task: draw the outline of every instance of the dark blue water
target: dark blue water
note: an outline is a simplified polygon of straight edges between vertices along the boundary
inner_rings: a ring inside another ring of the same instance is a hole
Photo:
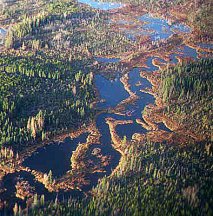
[[[77,190],[72,190],[68,192],[61,191],[57,192],[50,192],[46,189],[42,183],[38,182],[32,174],[28,172],[24,171],[19,171],[21,172],[17,172],[10,174],[6,175],[2,180],[3,187],[7,190],[0,194],[0,199],[8,202],[10,207],[6,209],[8,210],[13,208],[15,204],[16,203],[22,206],[22,207],[26,205],[24,201],[19,198],[18,199],[15,195],[16,190],[15,186],[17,182],[20,178],[21,179],[25,181],[28,181],[31,187],[33,187],[38,196],[44,195],[45,197],[45,202],[55,200],[56,198],[60,201],[71,198],[83,198],[83,195],[84,196],[82,192]],[[7,215],[11,215],[11,212],[7,212]],[[0,214],[1,216],[1,212],[0,210]]]
[[[133,120],[133,123],[131,124],[118,125],[116,128],[117,134],[122,138],[125,136],[130,140],[133,134],[136,133],[145,133],[146,131],[143,127],[135,122],[136,117],[137,118],[141,118],[143,109],[145,108],[145,106],[149,104],[154,102],[154,98],[152,95],[141,92],[137,92],[140,97],[134,104],[128,104],[124,113],[127,115],[120,115],[109,113],[104,113],[100,114],[97,118],[96,123],[98,129],[101,133],[102,137],[101,138],[101,142],[105,145],[110,146],[111,142],[111,136],[109,131],[108,124],[106,124],[105,119],[110,117],[116,120]],[[128,112],[129,113],[131,114],[129,116]]]
[[[200,46],[198,47],[209,49],[213,49],[213,44],[201,43],[200,43],[196,45]]]
[[[132,139],[132,135],[135,133],[143,134],[147,132],[147,130],[141,126],[142,125],[136,123],[136,122],[131,123],[133,124],[117,125],[116,130],[116,131],[122,139],[125,135],[127,139],[127,140],[131,140]],[[131,131],[130,129],[131,127]]]
[[[178,63],[178,61],[176,57],[180,56],[181,57],[189,57],[195,60],[196,59],[198,58],[198,54],[196,50],[197,49],[194,49],[188,46],[184,45],[183,45],[179,47],[175,49],[174,48],[174,52],[179,52],[177,53],[170,54],[170,62],[176,64]]]
[[[97,127],[101,134],[100,147],[102,152],[104,152],[113,158],[112,163],[107,167],[108,173],[117,166],[120,158],[120,154],[112,148],[111,141],[111,137],[108,126],[105,121],[106,117],[111,117],[117,120],[133,120],[133,124],[119,125],[115,128],[118,134],[122,139],[125,135],[129,140],[134,133],[145,133],[146,131],[143,127],[135,122],[135,118],[141,118],[142,112],[146,105],[153,103],[155,100],[153,96],[140,91],[141,89],[150,88],[151,84],[145,79],[140,76],[140,68],[134,68],[129,74],[129,82],[131,86],[131,90],[137,94],[140,98],[133,104],[128,104],[123,113],[125,115],[120,115],[108,113],[104,113],[98,116],[96,121]],[[61,143],[54,143],[44,148],[39,149],[30,157],[24,161],[24,165],[36,170],[46,173],[52,170],[54,176],[58,177],[64,174],[71,169],[70,159],[73,151],[75,150],[79,142],[82,143],[86,142],[86,138],[88,134],[84,134],[73,140],[68,138]],[[114,107],[129,96],[128,92],[124,88],[118,76],[115,80],[110,80],[100,75],[95,75],[95,84],[100,94],[100,98],[105,102],[100,102],[98,105],[99,108],[105,108]],[[151,39],[156,41],[156,38],[162,39],[166,39],[173,33],[170,26],[167,21],[159,18],[155,18],[147,14],[139,18],[142,21],[149,22],[143,26],[143,30],[141,32],[151,33],[152,35]],[[89,4],[96,8],[107,10],[113,8],[120,7],[121,4],[102,3],[91,1],[80,1]],[[141,69],[151,72],[159,69],[152,64],[153,59],[161,60],[160,58],[154,57],[149,57],[146,62],[147,68],[143,68]],[[185,56],[190,56],[197,59],[197,54],[195,50],[186,46],[179,50]],[[118,58],[101,58],[97,57],[96,59],[100,64],[116,63],[121,60]],[[173,28],[185,31],[189,30],[183,25],[174,25]],[[178,59],[174,58],[179,54],[170,55],[172,62],[176,63]],[[168,131],[168,130],[163,123],[159,125],[160,129]],[[93,178],[97,180],[94,176]]]
[[[99,179],[105,175],[109,175],[118,164],[120,159],[120,153],[113,148],[108,124],[106,124],[106,118],[111,117],[116,120],[132,120],[133,124],[118,125],[116,128],[117,133],[122,139],[125,135],[129,141],[134,133],[146,133],[146,129],[145,129],[134,121],[138,118],[141,118],[145,106],[156,101],[152,95],[140,91],[141,89],[150,88],[151,84],[145,79],[140,76],[140,68],[133,68],[129,74],[129,82],[131,85],[131,90],[137,94],[139,98],[135,103],[129,104],[125,107],[124,115],[121,115],[109,113],[103,113],[97,116],[96,123],[97,129],[101,132],[100,144],[94,144],[89,147],[90,154],[90,158],[96,160],[92,153],[95,148],[100,148],[103,155],[108,155],[112,158],[110,164],[105,168],[106,172],[104,173],[100,173],[88,174],[87,177],[91,182],[90,186],[85,186],[83,190],[87,191],[97,184]],[[79,143],[85,143],[88,134],[83,134],[75,139],[66,138],[63,142],[57,143],[55,142],[43,148],[39,149],[23,162],[24,165],[47,174],[51,169],[54,177],[59,177],[63,175],[72,168],[70,160],[72,153],[77,147]],[[18,176],[29,182],[31,186],[35,187],[35,191],[40,195],[45,194],[45,200],[54,200],[57,196],[59,200],[66,199],[70,197],[79,197],[84,195],[79,191],[72,190],[68,192],[61,191],[58,193],[49,193],[42,183],[36,182],[34,176],[27,172],[22,171],[6,175],[2,180],[4,188],[8,189],[3,193],[1,195],[0,199],[9,201],[11,208],[14,206],[15,202],[24,203],[15,197],[15,186]],[[139,35],[150,35],[152,41],[166,39],[172,35],[176,31],[188,33],[192,30],[189,27],[182,24],[169,25],[167,21],[159,18],[155,18],[147,14],[140,17],[139,20],[147,22],[147,24],[140,26],[136,29],[132,30],[123,29],[130,39],[134,39]],[[123,87],[119,77],[114,80],[109,80],[98,74],[95,78],[95,83],[100,94],[100,98],[106,101],[105,102],[98,104],[99,108],[104,108],[114,107],[129,96],[129,95]],[[94,8],[105,10],[115,9],[124,6],[120,3],[115,3],[101,2],[90,0],[79,0],[78,2],[87,4]],[[196,50],[184,45],[183,48],[178,50],[183,54],[176,54],[174,49],[174,53],[170,55],[170,62],[177,63],[176,56],[181,56],[197,58]],[[100,64],[117,63],[120,59],[116,58],[95,58]],[[159,69],[152,64],[152,60],[157,57],[149,57],[146,63],[149,68],[143,68],[141,69],[151,72]],[[163,123],[158,124],[160,130],[170,131]],[[201,47],[206,48],[213,48],[213,44],[200,44]],[[0,29],[0,34],[5,35],[6,31]],[[121,20],[120,24],[127,24],[126,22]]]
[[[170,56],[170,62],[174,64],[177,64],[178,63],[178,59],[176,57],[180,55],[174,53],[172,54],[170,54],[169,58]]]
[[[140,97],[139,98],[136,102],[135,104],[130,104],[126,106],[127,108],[125,109],[129,110],[133,110],[134,111],[131,117],[129,118],[133,120],[137,118],[141,118],[142,114],[143,109],[144,111],[145,106],[149,104],[153,104],[155,102],[155,98],[151,95],[143,92],[139,92],[136,94]]]
[[[152,72],[159,69],[157,68],[159,67],[154,66],[152,63],[153,60],[155,59],[159,59],[161,58],[153,57],[149,57],[146,62],[146,65],[149,67],[145,70]]]
[[[188,46],[184,45],[183,50],[183,56],[186,57],[190,57],[194,59],[197,59],[198,55],[197,51],[195,50],[197,49],[194,49]]]
[[[169,132],[173,132],[168,128],[167,128],[165,124],[162,122],[158,124],[159,129],[162,130]]]
[[[123,88],[123,84],[121,82],[119,78],[117,78],[114,80],[109,80],[104,77],[100,75],[96,75],[95,78],[95,84],[98,89],[101,99],[103,99],[105,101],[98,104],[99,109],[100,108],[105,108],[114,107],[123,100],[127,98],[129,95],[127,91]]]
[[[138,94],[139,93],[141,89],[147,88],[151,88],[151,86],[150,82],[146,79],[141,77],[140,74],[141,69],[137,68],[134,68],[129,74],[129,82],[131,86],[130,88],[132,92],[134,92]]]
[[[85,143],[88,135],[88,133],[85,133],[76,138],[72,139],[68,137],[62,142],[58,142],[56,143],[54,142],[45,147],[40,148],[29,157],[23,162],[23,165],[32,169],[40,171],[44,173],[48,173],[51,169],[54,177],[58,177],[64,175],[67,171],[71,169],[71,164],[70,159],[72,155],[72,152],[75,150],[79,143]]]

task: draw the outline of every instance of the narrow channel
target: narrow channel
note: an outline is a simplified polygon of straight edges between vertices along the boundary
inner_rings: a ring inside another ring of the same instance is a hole
[[[131,115],[122,115],[106,112],[102,113],[96,117],[96,125],[101,135],[100,141],[101,145],[95,144],[91,147],[93,148],[100,147],[103,154],[110,155],[112,159],[110,164],[106,169],[106,173],[97,173],[88,177],[92,182],[91,187],[84,187],[85,191],[90,189],[97,184],[98,179],[106,175],[108,176],[118,164],[120,159],[120,154],[112,147],[111,143],[112,143],[108,125],[106,123],[106,118],[110,117],[117,120],[133,120],[132,124],[121,125],[117,126],[116,131],[122,139],[125,135],[129,141],[134,133],[140,133],[142,134],[148,131],[135,122],[136,118],[141,118],[141,114],[146,105],[155,103],[155,98],[151,95],[140,91],[141,89],[150,88],[151,84],[145,79],[140,76],[140,71],[145,70],[151,73],[159,69],[151,63],[156,59],[164,61],[158,57],[149,57],[146,62],[147,68],[132,68],[128,75],[129,77],[129,83],[131,86],[131,91],[136,93],[139,98],[134,104],[128,104],[125,108],[125,112],[131,111]],[[63,175],[70,169],[70,158],[73,152],[79,143],[85,143],[88,134],[84,134],[71,141],[69,137],[61,143],[53,143],[49,146],[38,149],[32,156],[25,160],[24,165],[42,172],[48,172],[50,169],[56,177]],[[156,18],[149,14],[146,14],[137,18],[142,22],[146,22],[146,24],[138,27],[142,35],[148,35],[151,39],[151,41],[162,40],[166,40],[174,34],[179,32],[190,33],[191,29],[183,24],[174,24],[170,25],[167,21],[161,18]],[[100,109],[106,110],[109,108],[114,107],[129,96],[118,76],[114,80],[110,80],[101,75],[95,75],[95,84],[98,90],[100,97],[100,102],[96,105]],[[170,56],[170,63],[177,63],[177,56],[181,56],[190,57],[195,59],[198,55],[196,50],[185,45],[176,48]],[[85,0],[79,0],[79,3],[86,4],[96,9],[105,10],[117,9],[123,6],[121,3],[114,3]],[[101,64],[108,64],[112,62],[120,62],[118,58],[113,59],[93,57]],[[136,38],[138,32],[130,31],[126,30],[126,34],[131,38]],[[159,124],[160,129],[168,131],[170,130],[162,123]],[[42,192],[43,189],[39,191]]]

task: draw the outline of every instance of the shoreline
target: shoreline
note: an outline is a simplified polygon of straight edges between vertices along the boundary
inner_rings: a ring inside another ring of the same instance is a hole
[[[151,63],[159,69],[152,73],[141,71],[140,76],[146,79],[151,83],[152,87],[141,91],[153,95],[155,99],[155,104],[148,105],[145,107],[146,113],[142,114],[141,119],[136,119],[136,122],[149,131],[145,134],[134,133],[131,140],[140,142],[143,144],[148,139],[157,142],[167,141],[170,145],[176,138],[176,142],[182,141],[184,143],[188,142],[188,140],[200,140],[200,137],[188,130],[187,132],[183,125],[180,125],[163,114],[162,112],[165,105],[159,95],[158,88],[159,90],[159,75],[161,70],[165,69],[166,64],[157,59],[153,59]],[[32,174],[38,182],[40,182],[51,192],[61,189],[66,190],[71,190],[76,189],[81,190],[81,187],[75,187],[68,172],[58,179],[56,179],[56,185],[45,185],[43,177],[44,173],[22,166],[23,161],[28,157],[29,157],[39,148],[49,145],[53,142],[59,142],[67,137],[75,138],[84,133],[89,132],[86,143],[79,144],[71,158],[72,161],[80,155],[80,150],[84,148],[88,150],[93,144],[101,144],[100,141],[101,134],[96,125],[97,117],[102,113],[118,113],[126,109],[125,108],[126,104],[134,103],[139,97],[131,91],[129,81],[129,72],[121,76],[120,80],[124,88],[128,92],[129,97],[121,101],[115,108],[103,110],[95,114],[94,119],[88,125],[80,127],[77,131],[70,129],[70,132],[66,132],[53,136],[52,138],[34,146],[30,149],[25,150],[20,156],[21,158],[16,163],[15,167],[11,169],[12,173],[24,170]],[[121,54],[121,62],[128,67],[128,69],[139,66],[142,67],[148,67],[144,62],[150,57],[157,57],[165,61],[169,59],[170,54],[175,53],[171,51],[163,52],[163,49],[168,49],[169,45],[163,46],[158,48],[152,50],[152,49],[144,53],[142,50],[138,50],[138,52],[130,51]],[[116,126],[120,124],[130,124],[134,122],[131,120],[126,120],[122,121],[107,117],[106,122],[108,124],[112,142],[112,147],[121,154],[121,156],[118,164],[108,177],[109,179],[116,174],[116,173],[121,167],[122,162],[125,158],[125,147],[129,143],[125,143],[122,147],[122,140],[116,132]],[[185,34],[180,34],[176,39],[173,35],[168,40],[172,42],[180,41],[181,46],[186,45],[193,48],[198,52],[206,51],[212,53],[213,50],[201,48],[183,38]],[[123,13],[131,6],[126,5],[125,8],[121,8],[114,11],[110,11],[110,14],[118,16]],[[159,129],[158,124],[162,122],[171,132],[164,131]],[[94,89],[98,100],[93,103],[97,103],[100,99],[100,94],[96,88]],[[86,186],[87,182],[81,174],[79,178],[81,181],[79,185],[83,182]],[[177,57],[178,63],[176,65],[186,60],[185,58]],[[178,19],[172,18],[170,22],[178,22]],[[142,10],[145,14],[149,12],[139,8],[138,10]],[[156,14],[161,16],[162,18],[163,14],[157,12]],[[149,39],[147,43],[150,43],[151,39]],[[184,138],[180,136],[184,134]],[[78,170],[75,166],[74,170]],[[99,173],[103,170],[99,169]],[[174,43],[172,47],[176,46]],[[73,169],[69,170],[72,172]]]

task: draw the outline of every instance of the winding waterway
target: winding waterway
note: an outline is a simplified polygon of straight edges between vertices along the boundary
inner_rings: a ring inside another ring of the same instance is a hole
[[[132,124],[117,125],[116,130],[117,134],[122,138],[126,136],[128,140],[131,140],[133,134],[138,133],[142,134],[148,131],[140,125],[136,123],[136,118],[141,118],[141,114],[146,105],[155,103],[155,98],[151,95],[140,91],[151,87],[150,82],[146,79],[140,76],[141,69],[151,73],[159,69],[152,63],[155,58],[163,62],[163,60],[158,57],[149,57],[146,61],[147,68],[134,68],[128,72],[130,88],[138,97],[138,99],[135,103],[126,105],[122,115],[108,112],[107,109],[116,107],[120,102],[129,97],[129,93],[125,89],[120,79],[121,77],[117,76],[114,80],[110,80],[101,75],[96,75],[94,81],[95,84],[100,96],[100,101],[97,105],[98,109],[106,110],[96,117],[96,125],[101,135],[100,142],[102,144],[95,144],[90,148],[100,148],[103,155],[111,155],[111,162],[106,168],[106,173],[98,173],[88,176],[92,183],[90,186],[83,189],[88,190],[97,184],[99,178],[109,174],[115,169],[119,162],[120,158],[120,153],[113,148],[108,124],[106,122],[106,118],[112,118],[116,120],[133,120]],[[88,135],[89,134],[85,133],[74,139],[67,137],[63,142],[57,143],[53,143],[45,147],[40,148],[28,158],[24,161],[23,165],[47,174],[51,169],[54,177],[59,177],[65,174],[71,169],[71,165],[70,160],[72,153],[77,147],[79,143],[85,143]],[[149,13],[138,17],[138,20],[147,23],[144,25],[138,26],[141,35],[150,35],[151,41],[162,40],[166,40],[167,39],[177,32],[182,33],[190,33],[191,29],[183,24],[174,24],[170,25],[167,21],[161,18],[152,17]],[[56,193],[49,193],[41,183],[36,183],[33,176],[29,173],[22,171],[5,176],[4,182],[7,182],[6,186],[8,190],[4,195],[7,199],[11,197],[15,199],[13,192],[14,192],[14,178],[20,177],[27,180],[33,185],[34,185],[38,194],[45,194],[47,198],[51,199],[56,196]],[[188,57],[195,59],[199,56],[196,50],[185,45],[182,45],[174,49],[172,54],[170,54],[170,63],[177,63],[177,56]],[[116,9],[122,7],[123,5],[119,3],[100,2],[87,0],[79,0],[80,3],[88,4],[90,6],[97,9],[104,10]],[[99,57],[94,59],[101,64],[106,64],[120,62],[119,58],[112,59]],[[77,192],[73,191],[70,193],[65,193],[59,192],[60,197],[71,195],[75,196]],[[135,38],[137,33],[139,32],[129,31],[127,33],[131,38]],[[169,131],[169,129],[161,122],[158,127],[162,130]],[[128,112],[132,114],[127,115]]]
[[[156,57],[149,57],[146,62],[147,68],[133,68],[129,73],[129,83],[132,92],[135,92],[139,99],[133,104],[128,104],[125,109],[124,115],[115,114],[106,112],[102,113],[96,117],[96,125],[101,135],[100,141],[101,145],[98,146],[104,154],[108,154],[112,157],[111,164],[107,167],[105,175],[109,175],[111,172],[119,163],[120,155],[111,145],[111,137],[108,124],[106,122],[106,118],[112,118],[116,120],[133,120],[132,124],[117,125],[116,130],[117,133],[122,139],[125,135],[129,141],[134,133],[145,133],[148,131],[140,125],[136,123],[136,118],[141,118],[141,114],[146,105],[154,103],[155,101],[154,97],[149,94],[141,92],[141,89],[150,88],[151,84],[145,79],[140,76],[141,69],[151,72],[159,69],[152,64],[153,59],[161,59]],[[46,147],[38,149],[35,153],[24,162],[25,166],[47,173],[51,169],[54,176],[57,177],[63,175],[69,170],[71,165],[69,160],[78,143],[85,143],[87,135],[84,134],[73,140],[68,139],[61,143],[54,143]],[[120,102],[129,97],[129,93],[125,89],[118,76],[113,80],[109,80],[101,75],[95,75],[95,84],[100,96],[100,102],[97,104],[98,108],[105,109],[112,108],[118,105]],[[190,28],[182,24],[169,25],[167,21],[163,19],[154,17],[148,14],[145,14],[137,19],[147,24],[140,26],[142,35],[145,31],[147,35],[149,35],[152,41],[166,39],[170,37],[175,32],[172,30],[190,32]],[[82,0],[78,2],[87,4],[97,9],[104,10],[116,9],[121,7],[122,4]],[[188,56],[196,58],[197,56],[196,50],[183,45],[180,55]],[[94,59],[100,63],[98,64],[106,64],[120,62],[120,58],[111,58],[113,59],[97,57]],[[91,175],[91,179],[96,182],[99,177],[104,175],[101,173],[94,178]],[[175,61],[175,57],[179,54],[171,55],[171,60]],[[161,123],[160,127],[165,130],[169,129]],[[131,113],[131,115],[126,115],[127,111]],[[92,148],[98,147],[95,144]],[[140,86],[136,84],[140,82]]]

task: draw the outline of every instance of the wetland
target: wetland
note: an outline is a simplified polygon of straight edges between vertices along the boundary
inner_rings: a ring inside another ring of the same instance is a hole
[[[201,203],[201,198],[191,199],[189,193],[198,190],[196,185],[205,180],[207,185],[200,185],[203,189],[212,181],[210,165],[212,158],[210,111],[212,90],[212,59],[213,53],[211,36],[205,34],[201,40],[197,35],[197,29],[191,19],[184,18],[187,14],[177,15],[179,4],[168,6],[167,17],[160,11],[147,7],[148,3],[134,4],[130,2],[103,2],[86,0],[72,1],[63,0],[46,3],[40,1],[32,10],[32,15],[27,14],[30,5],[11,5],[10,16],[6,16],[7,11],[4,12],[0,30],[0,133],[1,150],[0,155],[0,189],[1,211],[7,214],[17,213],[26,214],[30,211],[32,215],[41,215],[40,208],[43,214],[55,210],[59,216],[69,212],[77,215],[112,214],[116,214],[112,206],[113,200],[119,207],[118,214],[131,214],[144,208],[145,198],[140,197],[141,207],[137,207],[134,201],[134,208],[124,209],[119,200],[112,198],[108,208],[98,206],[95,198],[87,199],[102,194],[104,202],[117,190],[121,196],[127,188],[122,190],[124,183],[132,193],[141,196],[138,190],[144,191],[150,199],[154,196],[147,190],[156,192],[155,200],[163,194],[152,186],[152,181],[156,186],[164,182],[171,187],[170,192],[182,186],[180,193],[188,202],[183,204],[185,212],[209,204],[207,198]],[[201,175],[193,186],[185,182],[180,173],[184,171],[193,180],[204,167],[203,160],[206,164],[206,179]],[[193,175],[188,165],[198,153],[203,159]],[[185,166],[175,165],[178,154],[185,162]],[[172,188],[173,178],[169,171],[177,177],[174,184],[177,188]],[[44,200],[50,205],[43,212]],[[20,7],[20,13],[14,12],[13,7]],[[10,17],[17,17],[17,22],[13,19],[9,25]],[[206,207],[205,212],[211,213],[212,209]],[[176,215],[179,210],[169,209]],[[163,212],[170,203],[162,206]],[[44,12],[38,12],[40,7],[44,7]],[[190,155],[190,151],[196,155],[185,157],[183,155]],[[69,208],[63,206],[67,201]],[[123,202],[131,203],[128,198]],[[202,118],[202,127],[198,122]],[[51,205],[55,201],[55,208]],[[212,196],[210,191],[207,197]],[[200,69],[205,68],[205,73]],[[141,189],[134,191],[136,187]]]

